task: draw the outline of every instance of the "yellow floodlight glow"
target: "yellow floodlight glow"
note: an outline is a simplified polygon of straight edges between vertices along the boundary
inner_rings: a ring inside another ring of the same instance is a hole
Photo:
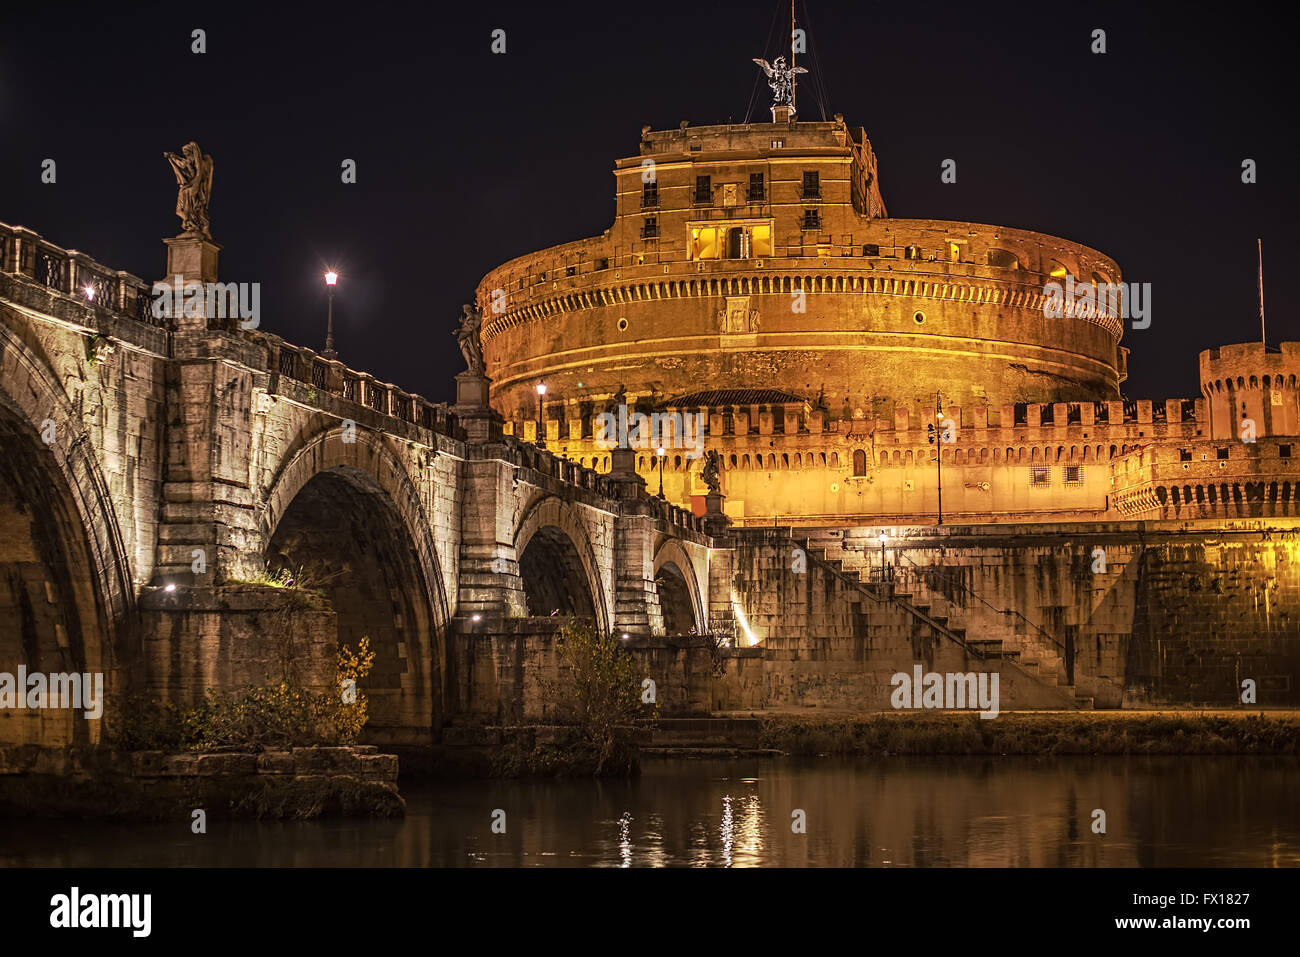
[[[760,639],[755,636],[750,627],[743,611],[733,592],[732,600],[734,613],[744,635],[748,646],[753,646],[759,643]]]

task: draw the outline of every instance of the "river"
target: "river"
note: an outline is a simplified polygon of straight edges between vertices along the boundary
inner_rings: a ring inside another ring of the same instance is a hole
[[[0,820],[0,866],[421,866],[482,867],[534,866],[871,866],[875,867],[1024,866],[1298,866],[1300,856],[1300,766],[1295,759],[1238,757],[878,758],[852,759],[647,760],[642,776],[630,781],[423,781],[403,785],[408,811],[404,819],[267,822],[209,820],[207,834],[191,834],[189,821],[148,825],[59,819]],[[1094,810],[1105,813],[1105,834],[1093,833]]]

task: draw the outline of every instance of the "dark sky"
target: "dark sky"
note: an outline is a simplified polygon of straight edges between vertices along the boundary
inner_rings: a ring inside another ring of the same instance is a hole
[[[366,3],[77,5],[10,2],[0,15],[0,218],[153,281],[166,266],[161,237],[177,234],[174,181],[162,155],[193,138],[216,160],[211,215],[224,280],[262,282],[262,327],[301,344],[322,345],[325,308],[322,270],[337,265],[336,336],[343,361],[437,401],[452,398],[451,375],[463,368],[451,329],[482,274],[513,255],[602,232],[614,215],[612,161],[636,152],[640,128],[742,121],[755,90],[754,56],[774,56],[776,3],[557,3]],[[814,2],[804,17],[829,110],[866,129],[879,158],[882,189],[892,215],[966,220],[1038,230],[1096,247],[1119,261],[1128,281],[1152,283],[1152,325],[1123,337],[1132,351],[1128,397],[1195,396],[1197,352],[1212,345],[1257,338],[1256,237],[1263,237],[1270,341],[1300,337],[1284,267],[1300,258],[1300,232],[1283,228],[1296,210],[1295,44],[1265,6],[1222,7],[988,3]],[[808,84],[799,101],[804,119],[821,118]],[[1107,54],[1089,53],[1091,30],[1107,30]],[[958,183],[940,183],[940,162],[957,159]],[[358,184],[340,183],[340,162],[357,160]],[[207,30],[207,54],[190,53],[192,29]],[[1257,160],[1259,183],[1241,184],[1244,158]],[[57,184],[40,184],[41,161],[57,161]],[[507,30],[507,54],[489,52],[494,28]]]

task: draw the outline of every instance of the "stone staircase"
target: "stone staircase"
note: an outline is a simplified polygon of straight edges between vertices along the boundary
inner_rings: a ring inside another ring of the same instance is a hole
[[[872,567],[866,550],[843,548],[840,538],[827,532],[811,534],[802,544],[809,558],[854,584],[875,601],[887,601],[907,611],[911,616],[982,660],[994,659],[1009,663],[1038,682],[1054,688],[1082,709],[1092,709],[1093,698],[1077,696],[1067,677],[1062,647],[1039,629],[1024,640],[1009,643],[1003,639],[970,638],[967,633],[964,609],[928,588],[919,576],[910,577],[905,591],[894,582],[870,581]]]

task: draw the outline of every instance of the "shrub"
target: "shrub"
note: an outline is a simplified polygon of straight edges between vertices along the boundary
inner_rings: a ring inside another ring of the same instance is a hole
[[[569,619],[556,637],[556,649],[562,665],[559,679],[549,690],[557,713],[578,725],[584,739],[595,749],[595,774],[632,770],[635,766],[634,736],[638,727],[645,725],[654,714],[641,703],[640,678],[634,659],[614,634],[603,635],[586,619]]]
[[[202,703],[184,710],[160,699],[134,695],[125,699],[110,723],[110,735],[117,746],[127,750],[190,750],[207,751],[237,749],[257,750],[316,745],[341,745],[354,743],[368,719],[366,695],[357,688],[354,695],[345,693],[346,682],[359,683],[371,670],[375,656],[366,637],[361,638],[356,652],[347,646],[340,647],[337,657],[337,691],[315,692],[305,688],[289,677],[267,686],[249,686],[237,692],[208,691]]]

